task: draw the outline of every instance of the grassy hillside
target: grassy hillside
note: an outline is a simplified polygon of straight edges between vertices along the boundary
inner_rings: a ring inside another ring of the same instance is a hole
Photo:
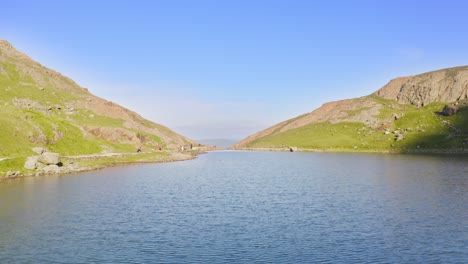
[[[367,98],[380,104],[380,110],[374,117],[381,120],[381,125],[377,127],[369,126],[361,122],[339,122],[335,123],[327,122],[312,123],[301,127],[281,132],[277,128],[276,132],[248,143],[243,147],[250,148],[275,148],[296,147],[300,149],[342,151],[383,151],[404,152],[418,150],[452,150],[468,148],[468,109],[462,109],[454,116],[445,116],[440,114],[445,104],[441,103],[434,103],[420,108],[407,104],[398,104],[397,108],[394,101],[383,99],[372,94]],[[349,116],[358,115],[367,108],[362,108],[356,110],[348,111]]]
[[[161,147],[166,150],[173,150],[182,145],[193,143],[192,141],[174,132],[168,128],[145,119],[135,113],[116,104],[97,97],[78,85],[70,79],[37,63],[25,55],[15,50],[8,42],[0,40],[0,176],[10,169],[22,168],[26,157],[36,155],[32,150],[33,147],[43,147],[63,155],[76,155],[106,153],[113,153],[134,152],[138,146],[142,146],[144,151],[151,151]]]

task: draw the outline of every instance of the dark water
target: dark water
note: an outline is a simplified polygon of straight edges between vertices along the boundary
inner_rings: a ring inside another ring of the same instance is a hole
[[[468,157],[348,154],[225,152],[215,152],[204,155],[193,161],[114,168],[88,174],[31,178],[0,183],[0,263],[468,263]]]

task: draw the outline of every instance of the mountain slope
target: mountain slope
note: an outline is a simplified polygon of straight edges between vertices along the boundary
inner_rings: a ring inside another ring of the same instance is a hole
[[[166,127],[143,118],[136,113],[114,103],[92,95],[87,89],[81,87],[72,80],[55,71],[48,69],[17,50],[6,41],[0,39],[0,157],[23,157],[34,154],[30,148],[39,146],[66,155],[75,155],[118,152],[134,152],[138,146],[143,146],[143,150],[151,150],[161,147],[165,149],[175,149],[182,145],[194,143],[189,139],[178,134]]]
[[[466,108],[468,93],[468,66],[445,69],[413,76],[398,78],[391,81],[386,85],[371,95],[358,98],[327,103],[312,112],[283,122],[252,135],[233,146],[234,149],[265,148],[288,149],[293,146],[301,149],[359,151],[393,151],[397,152],[429,149],[460,150],[468,146],[467,138],[468,128],[468,112]],[[459,111],[454,115],[446,116],[441,113],[448,102]]]

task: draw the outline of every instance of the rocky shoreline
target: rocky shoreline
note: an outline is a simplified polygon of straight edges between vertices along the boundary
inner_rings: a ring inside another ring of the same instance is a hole
[[[94,171],[117,166],[122,166],[134,164],[172,162],[190,160],[195,158],[199,154],[205,153],[203,152],[169,152],[125,153],[114,153],[98,154],[74,156],[62,156],[57,153],[49,152],[45,149],[37,149],[33,151],[41,155],[29,157],[26,160],[23,171],[17,170],[11,170],[7,172],[5,177],[0,177],[0,182],[7,180],[28,177],[36,177],[50,175],[59,175],[74,174],[84,172]],[[82,165],[90,161],[95,161],[100,159],[104,159],[100,165]]]

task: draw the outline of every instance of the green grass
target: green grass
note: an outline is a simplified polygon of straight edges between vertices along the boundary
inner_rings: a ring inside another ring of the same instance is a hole
[[[449,127],[455,127],[464,133],[468,132],[468,109],[462,110],[456,115],[449,117],[438,114],[444,107],[445,103],[434,103],[419,109],[411,105],[399,105],[398,109],[390,107],[397,102],[372,96],[370,97],[383,105],[382,109],[376,117],[387,123],[388,133],[382,128],[373,128],[360,123],[344,122],[333,124],[327,122],[310,124],[305,126],[279,133],[280,127],[272,134],[249,143],[246,147],[251,148],[273,148],[296,147],[303,149],[309,149],[339,151],[383,151],[404,152],[416,149],[454,149],[462,147],[462,142],[466,139],[466,135],[454,135],[454,130]],[[393,132],[397,130],[403,133],[404,139],[400,141],[395,140],[396,136]],[[364,108],[349,112],[350,116],[359,114]],[[391,121],[393,114],[403,115],[395,121]]]
[[[361,123],[351,122],[344,122],[335,124],[325,123],[312,124],[274,135],[265,137],[252,142],[246,146],[251,148],[264,147],[281,148],[287,146],[305,149],[338,150],[346,149],[365,150],[383,150],[388,148],[392,142],[392,135],[385,135],[383,132],[377,133],[370,128]]]
[[[166,152],[156,152],[152,153],[143,153],[135,155],[130,155],[115,157],[97,157],[90,160],[80,160],[76,162],[79,166],[84,167],[95,167],[122,164],[144,162],[156,162],[169,160],[170,154]],[[64,160],[67,162],[67,159]]]
[[[104,116],[96,114],[91,111],[82,109],[74,111],[77,112],[70,118],[74,120],[74,121],[82,126],[90,126],[111,127],[115,128],[118,127],[122,127],[124,123],[124,119],[118,119]]]
[[[24,172],[25,170],[23,167],[25,163],[26,159],[25,157],[20,157],[18,158],[14,158],[0,161],[0,179],[2,176],[6,176],[7,172],[10,171],[17,171]]]
[[[0,74],[0,158],[9,158],[0,162],[0,176],[5,175],[8,170],[16,170],[23,171],[23,167],[26,157],[37,155],[32,151],[32,147],[43,147],[66,156],[70,156],[103,153],[101,152],[134,153],[137,148],[131,144],[110,142],[87,133],[83,133],[83,126],[96,127],[124,128],[124,120],[100,115],[86,109],[75,109],[71,115],[66,113],[65,105],[69,103],[73,104],[79,100],[83,99],[85,92],[69,80],[61,77],[51,77],[44,71],[42,75],[46,85],[38,85],[32,77],[27,74],[21,75],[16,66],[26,67],[23,62],[10,58],[9,62],[1,61],[0,66],[7,74]],[[32,109],[21,109],[14,105],[14,99],[29,99],[46,107],[57,105],[61,106],[62,110],[54,109],[47,111]],[[130,130],[145,138],[147,148],[154,148],[158,145],[166,149],[166,145],[158,136],[135,129]],[[131,114],[136,121],[149,128],[156,128],[170,136],[176,136],[173,132],[167,128],[153,123],[134,114]],[[124,159],[110,160],[102,159],[96,162],[104,164],[115,162],[133,162],[131,156]],[[54,86],[57,82],[69,86],[73,90],[67,91]],[[155,154],[155,160],[164,156],[166,154]],[[34,68],[38,70],[48,70],[44,67]],[[146,158],[143,154],[139,158]]]
[[[123,119],[108,117],[79,107],[80,103],[88,98],[89,93],[67,78],[54,73],[45,67],[30,61],[8,56],[0,52],[0,67],[2,71],[0,75],[0,159],[5,158],[9,159],[0,161],[0,175],[4,175],[9,170],[22,170],[26,157],[37,155],[32,151],[32,147],[43,147],[66,156],[96,154],[105,152],[126,153],[132,153],[136,151],[136,146],[129,143],[117,143],[104,140],[86,132],[86,127],[97,127],[122,128],[138,134],[147,141],[142,145],[144,149],[154,148],[158,145],[166,149],[168,145],[159,136],[136,129],[125,128]],[[134,121],[149,129],[157,129],[171,139],[178,135],[166,127],[154,123],[141,117],[134,113],[129,113]],[[29,99],[33,104],[30,109],[24,109],[15,106],[15,100],[24,100]],[[75,108],[72,113],[65,107],[72,104]],[[155,154],[155,158],[161,158],[165,154]],[[132,157],[128,157],[127,161],[131,162]],[[37,107],[36,103],[40,104],[43,107]],[[55,105],[62,108],[56,110]],[[104,163],[111,162],[103,159]]]
[[[44,90],[39,89],[39,85],[29,76],[21,76],[17,70],[15,64],[11,63],[1,62],[2,67],[4,68],[8,75],[8,76],[0,74],[0,100],[10,101],[14,98],[27,98],[35,101],[44,106],[46,106],[58,104],[62,106],[67,102],[76,100],[83,92],[77,88],[73,93],[64,91],[53,86],[50,82],[46,85]],[[47,80],[50,79],[43,73],[43,78]]]
[[[11,157],[22,156],[27,155],[32,153],[31,149],[33,145],[28,138],[29,134],[33,134],[35,130],[34,126],[31,125],[29,121],[25,120],[21,114],[17,112],[15,112],[13,107],[3,106],[5,107],[0,108],[0,128],[0,157]]]

